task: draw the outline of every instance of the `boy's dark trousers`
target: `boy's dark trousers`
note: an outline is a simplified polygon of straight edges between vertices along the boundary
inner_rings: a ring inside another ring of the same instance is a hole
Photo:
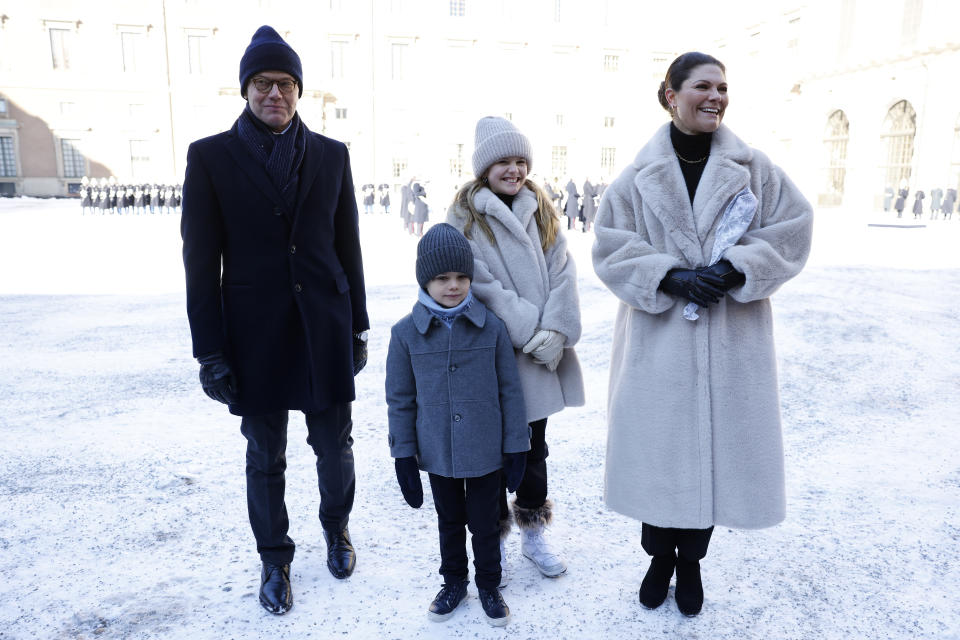
[[[501,573],[499,545],[498,501],[500,493],[500,469],[483,476],[472,478],[449,478],[429,473],[429,478],[438,519],[441,562],[440,572],[446,584],[455,584],[468,578],[468,560],[466,552],[466,533],[464,527],[468,527],[472,535],[475,571],[475,583],[477,587],[492,590],[500,585]]]

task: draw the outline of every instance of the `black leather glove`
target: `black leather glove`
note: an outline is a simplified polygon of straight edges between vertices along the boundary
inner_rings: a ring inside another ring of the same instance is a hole
[[[504,454],[504,464],[503,471],[505,475],[507,485],[507,489],[510,493],[514,493],[521,483],[524,475],[526,464],[527,452],[520,452],[518,453],[510,453]]]
[[[735,269],[729,261],[722,259],[715,264],[698,270],[698,279],[708,274],[720,278],[723,282],[722,288],[724,292],[729,291],[731,288],[742,285],[745,281],[745,275]]]
[[[225,404],[235,404],[238,400],[236,380],[230,366],[221,352],[217,352],[198,358],[200,365],[199,378],[204,392],[212,399]]]
[[[353,372],[355,376],[364,368],[367,363],[368,352],[367,347],[367,339],[366,332],[362,332],[353,334]]]
[[[395,458],[395,469],[398,482],[405,501],[410,506],[417,509],[423,505],[423,489],[419,469],[415,456]]]
[[[702,307],[707,307],[711,304],[718,302],[724,295],[724,290],[720,288],[723,284],[723,280],[712,274],[700,274],[697,270],[687,269],[670,269],[659,285],[659,289],[670,295],[686,299]]]

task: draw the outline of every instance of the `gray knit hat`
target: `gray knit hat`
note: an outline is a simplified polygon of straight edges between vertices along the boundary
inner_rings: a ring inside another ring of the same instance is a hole
[[[527,161],[528,172],[532,164],[532,147],[527,137],[522,134],[510,121],[499,117],[488,116],[481,119],[477,122],[475,134],[475,150],[472,157],[473,170],[476,178],[480,179],[486,169],[500,159],[513,156],[522,157]]]
[[[440,223],[431,227],[420,240],[417,247],[416,274],[418,284],[425,289],[428,282],[439,274],[450,272],[458,272],[467,275],[472,281],[474,269],[474,257],[468,241],[456,228],[446,223]]]

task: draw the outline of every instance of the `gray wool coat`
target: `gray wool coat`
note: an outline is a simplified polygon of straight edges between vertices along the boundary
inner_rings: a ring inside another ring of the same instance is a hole
[[[565,237],[559,231],[555,243],[544,252],[534,214],[537,206],[535,193],[523,186],[509,208],[487,187],[476,192],[474,205],[485,217],[495,237],[495,244],[477,226],[472,229],[470,243],[475,260],[472,290],[505,324],[514,348],[526,403],[528,423],[543,419],[569,406],[581,406],[585,403],[582,373],[574,347],[582,334],[575,264],[568,252]],[[566,339],[562,357],[557,370],[552,372],[521,351],[539,329],[550,329],[560,332]],[[466,221],[465,213],[454,203],[448,211],[447,222],[462,231]]]
[[[437,475],[456,478],[479,477],[501,468],[503,454],[530,450],[530,429],[526,422],[523,395],[510,341],[503,323],[477,299],[456,318],[449,329],[418,301],[413,311],[393,326],[388,351],[385,381],[388,410],[390,454],[395,458],[417,456],[420,469]]]
[[[770,296],[803,268],[810,249],[813,217],[811,206],[786,175],[761,152],[750,149],[723,125],[714,133],[710,155],[692,205],[665,124],[607,190],[598,210],[592,259],[598,276],[620,300],[614,327],[608,399],[608,434],[605,476],[605,502],[613,510],[659,527],[704,528],[715,525],[745,528],[771,527],[785,518],[784,466]],[[723,255],[746,277],[745,284],[731,289],[721,302],[701,311],[699,320],[689,321],[681,316],[685,302],[657,290],[668,269],[704,267],[710,258],[718,221],[732,197],[747,186],[758,197],[757,214],[743,237]]]

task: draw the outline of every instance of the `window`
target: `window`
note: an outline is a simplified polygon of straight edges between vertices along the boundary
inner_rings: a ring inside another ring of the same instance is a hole
[[[331,72],[330,77],[334,79],[343,79],[345,76],[345,60],[348,42],[344,41],[330,41],[330,48]]]
[[[904,9],[902,22],[901,45],[908,47],[913,46],[917,44],[922,12],[922,0],[904,0]]]
[[[615,118],[612,116],[605,116],[604,119],[604,128],[613,128],[614,126]]]
[[[128,105],[129,107],[129,115],[134,119],[138,120],[143,118],[145,113],[145,104],[140,104],[132,103]]]
[[[140,44],[142,37],[142,33],[125,31],[120,33],[122,50],[122,67],[124,72],[135,72],[137,68],[138,49],[142,46]]]
[[[562,0],[554,0],[553,5],[553,22],[557,23],[561,22],[562,8]]]
[[[404,59],[406,50],[408,45],[401,43],[391,43],[391,80],[404,80]]]
[[[605,54],[603,60],[603,72],[617,72],[619,69],[619,55],[613,54]]]
[[[145,140],[129,140],[130,154],[131,176],[137,179],[144,179],[150,177],[150,164],[149,141]]]
[[[558,126],[562,127],[564,123],[564,115],[562,114],[556,114],[555,117],[555,124]]]
[[[335,119],[342,120],[347,119],[347,108],[335,108]]]
[[[603,147],[601,150],[601,156],[600,165],[603,173],[606,175],[613,174],[616,162],[616,147]]]
[[[828,119],[825,130],[823,140],[826,162],[824,192],[820,194],[818,204],[826,206],[836,206],[841,204],[844,191],[845,175],[845,170],[849,137],[849,122],[843,110],[836,110]]]
[[[567,175],[567,146],[553,146],[551,153],[551,164],[552,174],[556,176],[563,176]]]
[[[70,30],[65,28],[49,28],[49,34],[53,69],[58,70],[65,70],[70,68],[69,51],[70,38],[71,34]]]
[[[395,178],[400,178],[406,174],[408,164],[406,158],[394,158],[392,161],[392,176]]]
[[[76,103],[67,101],[59,102],[59,109],[61,115],[68,116],[75,115],[76,111]]]
[[[189,74],[203,74],[203,68],[204,60],[206,56],[207,40],[207,36],[201,35],[188,35],[187,38],[189,62]]]
[[[890,108],[883,124],[883,132],[881,136],[886,148],[885,181],[883,187],[891,186],[895,189],[899,189],[902,183],[908,186],[911,175],[914,150],[914,142],[916,130],[916,112],[906,100],[897,103]]]
[[[512,112],[505,112],[503,118],[509,121],[512,121],[513,117],[513,116]]]
[[[14,177],[17,175],[16,166],[16,160],[14,152],[14,141],[12,136],[0,136],[0,177]]]
[[[466,15],[466,0],[449,0],[449,15],[452,17],[462,17]]]
[[[61,139],[61,149],[63,168],[63,177],[68,178],[79,178],[86,174],[85,166],[86,161],[83,155],[79,150],[79,140],[71,139]]]
[[[6,98],[0,97],[0,114],[6,114],[8,110],[8,104]]]

